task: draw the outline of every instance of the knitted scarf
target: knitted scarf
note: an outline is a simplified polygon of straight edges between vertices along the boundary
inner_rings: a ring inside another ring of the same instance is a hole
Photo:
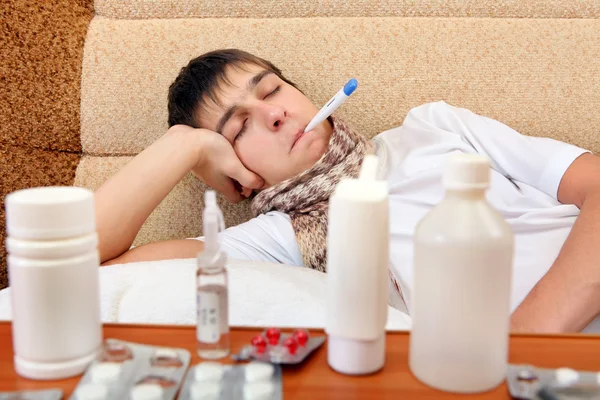
[[[343,121],[336,117],[331,117],[333,124],[333,130],[328,149],[314,166],[298,175],[262,191],[257,194],[252,201],[252,211],[257,215],[274,210],[289,214],[305,266],[319,271],[326,272],[328,211],[329,199],[338,183],[344,178],[354,178],[358,177],[362,161],[366,154],[373,152],[372,146],[366,139],[349,128]]]
[[[289,214],[305,266],[319,271],[326,272],[327,253],[327,235],[329,198],[332,194],[336,186],[343,178],[358,177],[362,162],[366,154],[373,153],[373,147],[364,137],[351,130],[343,121],[336,117],[331,117],[333,124],[333,130],[328,149],[318,162],[311,168],[296,176],[264,190],[258,193],[252,201],[252,211],[256,215],[274,210]],[[404,302],[402,291],[392,271],[388,269],[390,281],[400,297],[400,301]]]

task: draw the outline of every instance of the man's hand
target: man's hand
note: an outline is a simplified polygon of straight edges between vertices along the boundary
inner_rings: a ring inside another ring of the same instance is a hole
[[[225,196],[232,203],[238,202],[249,196],[253,190],[263,188],[264,180],[260,177],[246,168],[239,159],[232,146],[221,134],[205,129],[197,129],[182,125],[175,125],[169,129],[192,135],[198,135],[201,141],[199,160],[192,170],[195,176],[207,185]],[[236,189],[236,181],[241,187]]]

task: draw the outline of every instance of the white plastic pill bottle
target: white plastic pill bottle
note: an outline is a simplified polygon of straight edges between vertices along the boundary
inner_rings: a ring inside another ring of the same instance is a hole
[[[6,197],[6,213],[8,265],[12,307],[12,329],[15,369],[19,375],[32,379],[60,379],[82,374],[94,358],[101,345],[102,337],[100,314],[98,271],[99,266],[98,239],[96,232],[93,191],[75,187],[44,187],[16,191]]]

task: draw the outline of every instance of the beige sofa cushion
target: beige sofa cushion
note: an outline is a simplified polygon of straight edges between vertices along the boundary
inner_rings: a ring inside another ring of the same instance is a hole
[[[214,1],[210,0],[97,0],[95,5],[97,15],[113,18],[132,19],[161,18],[277,18],[300,17],[387,17],[391,16],[412,17],[476,17],[507,18],[598,18],[600,14],[600,5],[597,1],[581,0],[422,0],[324,0],[315,1],[231,0]]]
[[[232,2],[220,3],[212,9],[204,2],[156,2],[104,0],[96,2],[98,13],[90,25],[83,59],[81,113],[81,136],[84,158],[77,172],[75,184],[95,187],[115,172],[117,166],[136,154],[166,131],[166,104],[168,87],[179,71],[190,59],[207,51],[225,47],[241,48],[272,61],[320,107],[350,76],[359,79],[359,89],[339,112],[368,138],[400,124],[410,108],[429,101],[442,100],[500,120],[528,135],[549,136],[600,152],[600,65],[600,19],[596,19],[600,2],[561,2],[547,8],[542,1],[531,2],[533,9],[521,6],[521,2],[501,2],[499,15],[559,16],[568,9],[568,14],[590,18],[584,19],[523,18],[408,18],[391,6],[396,2],[380,0],[365,8],[365,15],[377,15],[379,4],[389,17],[293,18],[233,18],[239,11]],[[137,238],[136,243],[200,234],[202,185],[190,178],[185,180],[155,211]],[[227,225],[237,224],[249,218],[248,203],[226,209]],[[290,4],[287,16],[311,15],[302,0]],[[489,15],[495,12],[488,2],[468,2],[479,15]],[[325,10],[339,3],[339,15],[346,15],[356,2],[321,2]],[[181,17],[211,15],[218,10],[229,18],[128,19],[121,18]],[[270,16],[264,0],[248,10],[251,16]],[[453,2],[428,2],[451,11]]]

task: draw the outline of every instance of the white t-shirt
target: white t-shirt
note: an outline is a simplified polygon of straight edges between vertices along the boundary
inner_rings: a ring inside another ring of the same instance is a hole
[[[579,213],[577,206],[561,204],[557,199],[557,192],[563,174],[574,160],[587,150],[551,139],[525,136],[499,122],[441,102],[424,105],[410,110],[402,126],[382,133],[373,139],[381,165],[379,176],[387,179],[389,188],[390,236],[390,267],[398,280],[407,301],[409,312],[413,273],[413,235],[417,224],[443,197],[442,175],[448,154],[459,152],[483,154],[490,159],[492,170],[487,199],[504,217],[511,226],[515,236],[515,252],[511,306],[513,312],[553,264]],[[268,261],[303,266],[302,258],[289,217],[281,212],[269,212],[238,226],[229,228],[221,233],[222,246],[230,258]]]

